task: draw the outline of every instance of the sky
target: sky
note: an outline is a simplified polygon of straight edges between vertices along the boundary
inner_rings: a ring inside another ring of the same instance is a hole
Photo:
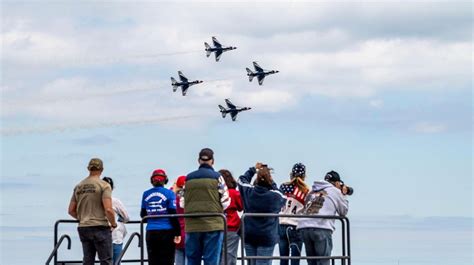
[[[116,185],[115,195],[124,202],[134,219],[138,219],[141,193],[149,187],[149,176],[154,169],[163,167],[172,179],[196,169],[199,149],[209,147],[215,151],[216,169],[227,168],[237,177],[259,160],[273,166],[276,183],[286,182],[293,163],[302,162],[307,166],[307,183],[323,178],[326,172],[334,170],[356,191],[350,198],[349,218],[353,219],[354,264],[368,264],[371,249],[378,248],[382,256],[372,264],[398,264],[400,257],[410,264],[447,264],[472,264],[473,243],[472,128],[472,3],[453,1],[314,2],[292,1],[227,2],[199,1],[143,1],[136,3],[125,1],[1,1],[1,98],[0,261],[7,264],[32,264],[31,260],[44,262],[52,245],[52,227],[56,219],[68,219],[67,207],[74,185],[87,176],[86,166],[91,157],[101,157],[105,163],[104,175],[112,177]],[[204,82],[189,89],[185,97],[172,91],[170,76],[176,77],[179,69],[192,80],[198,79]],[[205,56],[204,42],[210,43],[212,36],[237,49],[223,54],[219,62]],[[281,72],[267,77],[262,86],[248,80],[245,69],[255,60],[264,68]],[[237,105],[253,108],[240,114],[236,122],[221,117],[217,106],[227,98]],[[42,246],[34,256],[24,257],[20,249],[25,240],[32,246]],[[458,241],[460,257],[439,254],[453,243]],[[415,246],[435,241],[445,242],[438,246],[417,251]],[[379,227],[384,233],[373,232],[368,224]],[[386,238],[396,238],[391,244]]]

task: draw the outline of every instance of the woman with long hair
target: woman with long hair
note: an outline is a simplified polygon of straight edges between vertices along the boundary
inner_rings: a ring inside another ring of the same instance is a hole
[[[279,213],[286,201],[286,197],[279,191],[277,186],[272,177],[268,166],[258,162],[255,166],[248,169],[239,179],[239,187],[244,207],[244,212],[249,213]],[[274,248],[279,239],[278,234],[279,222],[277,217],[248,217],[245,221],[245,250],[247,256],[272,256]],[[250,260],[250,265],[266,265],[271,264],[271,260],[265,260],[259,259],[257,260]],[[257,176],[252,185],[251,180],[256,173]]]
[[[225,214],[227,218],[227,226],[228,230],[227,237],[227,265],[235,265],[237,260],[237,254],[240,237],[239,233],[240,225],[240,218],[238,212],[242,211],[243,209],[240,192],[236,189],[237,187],[237,182],[233,177],[230,171],[226,169],[220,169],[219,172],[223,178],[228,188],[230,199],[231,197],[231,202],[229,206],[225,211]],[[222,256],[221,261],[221,265],[226,265]]]
[[[306,176],[306,168],[304,164],[300,163],[295,163],[290,174],[290,181],[283,183],[280,187],[280,191],[287,197],[287,201],[284,207],[282,207],[281,214],[291,214],[296,215],[302,213],[306,196],[310,190],[304,181]],[[279,243],[279,248],[280,256],[290,256],[297,257],[301,256],[303,241],[300,231],[296,229],[298,224],[298,218],[284,217],[280,217],[279,236],[280,236]],[[291,265],[300,265],[300,260],[298,259],[291,259]],[[288,259],[280,259],[280,265],[288,265]]]

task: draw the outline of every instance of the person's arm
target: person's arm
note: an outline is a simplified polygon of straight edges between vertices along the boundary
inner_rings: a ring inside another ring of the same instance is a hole
[[[342,195],[342,192],[338,192],[337,194],[336,201],[336,209],[337,213],[341,216],[346,216],[348,212],[348,201],[345,195]]]
[[[124,223],[128,222],[130,220],[129,217],[128,213],[125,207],[121,201],[115,198],[114,200],[115,204],[114,202],[115,205],[113,205],[116,211],[122,218]]]
[[[145,192],[142,196],[141,206],[140,217],[143,218],[148,215],[147,214],[145,203]]]
[[[111,198],[112,191],[110,185],[107,184],[103,189],[102,194],[102,204],[105,211],[105,214],[107,219],[113,228],[117,228],[117,225],[115,217],[115,213],[112,206],[112,196]]]
[[[115,219],[115,215],[114,211],[112,207],[112,202],[111,198],[104,197],[103,199],[102,197],[102,202],[105,212],[106,217],[109,222],[113,228],[117,227],[117,224]]]
[[[218,191],[220,195],[220,198],[221,204],[224,210],[228,208],[231,202],[231,198],[230,198],[227,186],[222,176],[219,176],[218,182],[219,181],[218,187]]]
[[[237,211],[243,211],[243,207],[242,200],[240,194],[240,192],[238,192],[234,194],[236,195],[234,199],[235,201]]]
[[[250,167],[244,174],[239,177],[239,184],[245,186],[245,184],[250,185],[251,180],[255,174],[256,172],[256,168],[254,167]]]
[[[72,217],[77,220],[78,219],[77,212],[77,202],[76,202],[74,194],[73,195],[70,201],[70,203],[68,209],[68,214]]]
[[[179,221],[177,217],[173,217],[175,218],[170,218],[171,223],[174,236],[175,236],[174,241],[178,245],[181,240],[181,227],[179,223]],[[176,207],[176,196],[173,192],[169,198],[168,197],[167,213],[170,214],[177,214]]]

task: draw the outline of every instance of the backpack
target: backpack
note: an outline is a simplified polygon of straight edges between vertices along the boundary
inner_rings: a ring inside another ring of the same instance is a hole
[[[324,190],[314,191],[310,191],[307,195],[305,199],[303,214],[315,214],[319,213],[319,211],[323,206],[327,192],[323,189]]]

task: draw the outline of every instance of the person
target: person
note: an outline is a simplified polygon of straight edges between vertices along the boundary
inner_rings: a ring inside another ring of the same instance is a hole
[[[233,177],[230,171],[226,169],[222,169],[218,171],[224,179],[228,189],[231,202],[228,208],[224,211],[227,219],[227,226],[228,230],[227,235],[227,264],[232,265],[236,265],[237,259],[237,254],[239,243],[240,237],[239,233],[240,227],[240,218],[238,212],[243,211],[243,207],[241,199],[240,193],[237,189],[237,182]],[[225,265],[224,258],[222,255],[221,260],[221,265]]]
[[[270,169],[259,161],[254,167],[250,167],[243,175],[239,177],[238,187],[240,191],[245,213],[279,213],[286,201],[286,197],[280,192],[270,173]],[[279,226],[278,217],[248,217],[244,224],[245,232],[244,234],[245,238],[244,246],[247,256],[272,256],[274,248],[278,240],[278,228]],[[259,260],[250,260],[250,265],[264,265],[271,264],[271,260],[257,259]],[[252,186],[251,180],[257,172],[257,177]]]
[[[180,226],[177,218],[147,218],[146,239],[148,258],[148,264],[153,265],[174,265],[175,244],[179,244],[181,240],[180,232]],[[147,190],[143,193],[141,205],[141,211],[140,216],[143,218],[157,216],[165,214],[176,214],[176,198],[174,192],[164,187],[168,180],[166,173],[163,169],[155,169],[150,177],[150,181],[153,187]]]
[[[334,171],[330,171],[326,175],[324,180],[319,181],[315,181],[312,187],[312,191],[308,194],[305,204],[305,209],[307,213],[318,215],[329,215],[333,216],[337,214],[344,217],[348,212],[348,201],[342,192],[341,179],[338,173]],[[330,256],[332,249],[332,234],[335,229],[335,219],[309,218],[301,218],[298,223],[297,229],[301,231],[307,256]],[[309,265],[330,265],[330,259],[320,260],[311,259],[307,261]]]
[[[290,174],[290,181],[280,185],[280,190],[287,198],[287,202],[282,208],[280,214],[292,214],[296,215],[302,213],[304,206],[304,201],[309,189],[304,181],[306,176],[306,168],[304,164],[300,163],[295,163]],[[280,217],[279,236],[279,250],[280,256],[290,256],[290,250],[291,252],[291,256],[296,257],[300,257],[303,241],[300,232],[296,229],[298,222],[298,218]],[[298,259],[291,259],[291,265],[300,265],[300,260]],[[288,259],[280,259],[280,265],[288,265]]]
[[[178,265],[185,265],[186,263],[185,248],[185,224],[184,217],[179,217],[181,218],[178,218],[180,226],[181,232],[181,241],[180,243],[176,245],[175,254],[175,264]],[[177,213],[179,214],[183,214],[185,209],[181,206],[180,201],[183,193],[182,193],[184,186],[186,178],[186,176],[179,176],[173,185],[172,189],[174,193],[175,191],[176,197]]]
[[[124,223],[128,222],[130,219],[127,211],[125,207],[121,201],[117,197],[112,196],[112,207],[117,217],[117,224],[118,224],[117,228],[112,231],[112,235],[113,257],[113,264],[121,265],[117,261],[119,257],[122,250],[123,244],[123,240],[127,233],[127,230]],[[114,189],[114,183],[112,178],[108,177],[105,177],[102,179],[110,185],[112,192]]]
[[[79,221],[78,232],[82,244],[83,254],[83,265],[93,265],[95,261],[96,252],[101,265],[112,265],[112,242],[111,229],[118,227],[115,218],[114,211],[112,207],[111,188],[109,184],[99,178],[103,171],[103,161],[98,158],[92,158],[88,164],[89,176],[84,179],[75,186],[69,205],[68,210],[68,214]]]
[[[186,178],[183,203],[186,214],[199,213],[223,213],[230,203],[230,199],[227,187],[224,180],[220,174],[213,169],[214,159],[214,153],[212,149],[204,148],[199,153],[198,159],[199,169],[188,174]],[[223,239],[224,221],[220,216],[215,217],[207,217],[185,218],[186,240],[185,244],[187,261],[189,265],[200,265],[202,259],[205,265],[219,265]]]

